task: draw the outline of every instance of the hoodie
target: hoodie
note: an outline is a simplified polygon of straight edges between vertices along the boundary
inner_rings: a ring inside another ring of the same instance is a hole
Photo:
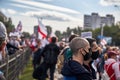
[[[61,73],[64,77],[76,77],[76,80],[92,80],[92,76],[91,75],[87,70],[87,69],[84,68],[81,64],[76,61],[72,60],[69,61],[65,63],[64,63]]]

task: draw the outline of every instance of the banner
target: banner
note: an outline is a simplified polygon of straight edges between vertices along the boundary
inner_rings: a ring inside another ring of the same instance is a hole
[[[92,32],[90,31],[88,32],[83,32],[81,33],[81,37],[86,38],[92,38]]]

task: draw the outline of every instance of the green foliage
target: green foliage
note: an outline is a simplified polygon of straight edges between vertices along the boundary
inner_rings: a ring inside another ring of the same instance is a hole
[[[71,34],[71,30],[68,26],[67,28],[67,35],[70,35]]]
[[[78,26],[77,28],[70,29],[70,27],[67,27],[66,31],[62,33],[60,31],[56,31],[55,35],[56,33],[56,35],[59,39],[60,41],[62,38],[66,38],[65,39],[70,37],[68,36],[70,36],[72,32],[79,35],[82,33],[80,32],[85,32],[92,31],[93,37],[94,38],[99,42],[98,35],[101,35],[101,28],[98,28],[94,30],[88,29],[84,30],[80,30],[82,29]],[[112,45],[120,45],[120,23],[117,23],[117,25],[108,26],[104,26],[103,29],[103,35],[107,37],[112,37]]]
[[[4,23],[4,19],[1,15],[0,17],[0,21]]]
[[[107,37],[112,37],[112,45],[120,45],[120,26],[119,28],[120,24],[118,25],[106,26],[103,27],[103,35]],[[93,37],[97,39],[97,36],[100,35],[101,35],[101,28],[97,28],[99,29],[95,29],[93,32]]]
[[[0,21],[4,23],[6,27],[8,35],[14,28],[15,28],[13,24],[12,23],[11,19],[10,17],[8,21],[4,21],[4,19],[1,15],[0,17]]]
[[[52,31],[52,28],[50,26],[46,26],[48,35],[49,37]]]
[[[27,32],[23,32],[22,34],[23,34],[25,38],[29,38],[30,36],[31,35]]]
[[[58,40],[61,40],[62,39],[62,35],[60,31],[56,31],[55,34],[58,38]]]

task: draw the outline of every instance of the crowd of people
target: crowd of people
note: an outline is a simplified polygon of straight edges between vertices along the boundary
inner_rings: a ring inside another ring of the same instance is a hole
[[[69,43],[63,42],[65,41],[60,41],[59,43],[55,42],[56,46],[58,46],[58,48],[52,50],[56,52],[54,52],[54,58],[52,55],[51,50],[48,49],[53,46],[48,46],[54,43],[52,42],[48,43],[45,47],[40,48],[41,50],[36,54],[39,54],[40,59],[38,63],[37,62],[37,67],[34,59],[38,59],[34,57],[33,61],[35,67],[34,68],[33,77],[39,80],[45,80],[46,78],[50,78],[50,80],[54,80],[54,74],[56,69],[60,75],[61,73],[63,77],[59,80],[120,80],[120,51],[119,47],[114,46],[110,46],[97,44],[97,41],[93,38],[82,38],[78,35],[74,34],[75,35],[71,35],[69,39]],[[34,56],[35,56],[37,49],[34,53]],[[56,38],[57,39],[56,37],[52,37],[52,39]],[[56,62],[51,62],[52,60]],[[107,73],[107,75],[103,75],[106,73]],[[49,72],[48,70],[49,68],[50,70]],[[50,75],[49,73],[50,72]]]
[[[68,42],[63,41],[59,41],[58,43],[58,38],[54,36],[55,37],[51,37],[51,38],[48,42],[39,39],[34,36],[30,39],[25,39],[25,37],[23,36],[19,37],[16,35],[9,36],[3,23],[1,21],[0,24],[0,61],[4,59],[6,56],[7,55],[11,56],[9,55],[15,54],[17,50],[24,50],[25,47],[30,47],[32,55],[33,71],[33,75],[32,73],[33,78],[37,79],[38,80],[45,80],[47,79],[54,80],[55,75],[54,75],[56,71],[63,76],[62,77],[61,79],[58,78],[57,80],[120,80],[120,51],[119,47],[113,46],[104,45],[98,44],[97,43],[96,39],[92,38],[83,38],[78,35],[74,34],[72,34],[69,38]],[[2,71],[1,69],[0,72],[0,80],[6,80]],[[46,42],[44,45],[43,47],[43,42]],[[106,76],[105,74],[106,72]]]
[[[8,35],[7,32],[5,25],[1,22],[0,23],[0,63],[1,65],[3,61],[4,63],[4,61],[7,57],[17,53],[18,50],[22,50],[21,51],[25,50],[25,49],[27,46],[26,42],[25,44],[25,40],[24,36],[19,36],[18,38],[18,35]],[[0,80],[6,80],[6,77],[5,79],[3,71],[4,70],[0,69]]]

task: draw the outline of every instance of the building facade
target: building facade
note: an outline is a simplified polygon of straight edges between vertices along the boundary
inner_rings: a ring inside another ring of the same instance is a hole
[[[34,33],[36,36],[37,38],[38,36],[38,25],[37,25],[35,26],[34,27]]]
[[[90,15],[84,15],[84,29],[94,29],[99,28],[104,25],[110,26],[114,25],[115,21],[115,19],[113,15],[109,15],[109,14],[104,17],[105,16],[99,16],[99,14],[97,13],[93,13]]]

